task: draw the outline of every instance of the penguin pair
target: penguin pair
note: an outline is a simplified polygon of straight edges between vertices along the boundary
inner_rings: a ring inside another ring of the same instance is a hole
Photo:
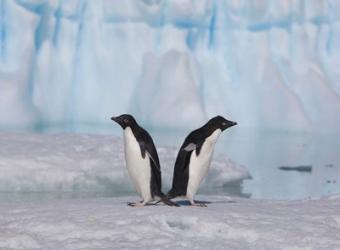
[[[148,132],[138,125],[132,115],[124,114],[117,117],[110,118],[119,124],[124,129],[124,137],[125,157],[127,169],[136,190],[142,198],[142,202],[130,203],[127,205],[138,207],[146,205],[157,197],[164,203],[170,206],[179,206],[170,200],[179,196],[185,196],[190,202],[191,206],[203,206],[194,201],[194,197],[200,184],[207,172],[212,159],[215,144],[219,136],[224,130],[237,124],[220,116],[217,116],[211,119],[203,126],[191,132],[186,138],[180,149],[176,159],[171,190],[165,195],[161,190],[161,170],[158,155],[152,139]]]

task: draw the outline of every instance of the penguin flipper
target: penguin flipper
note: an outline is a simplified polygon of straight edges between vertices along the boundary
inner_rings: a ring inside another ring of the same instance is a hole
[[[189,152],[196,150],[196,155],[198,156],[201,150],[202,146],[204,142],[204,140],[202,141],[200,141],[196,143],[191,142],[186,145],[183,145],[181,150],[183,150]]]
[[[190,143],[185,147],[182,149],[188,152],[192,151],[196,149],[196,144],[192,143]]]
[[[148,157],[150,161],[151,171],[151,188],[152,196],[157,195],[160,191],[161,193],[161,170],[160,166],[159,159],[156,148],[151,137],[147,131],[141,128],[140,129],[137,134],[138,136],[138,141],[140,148],[142,157],[144,158]]]
[[[156,168],[160,171],[160,167],[157,163],[156,161],[148,151],[146,151],[146,153],[149,157],[150,159],[153,163]]]
[[[175,164],[173,177],[172,186],[171,190],[167,194],[168,198],[174,198],[182,195],[186,195],[187,187],[189,176],[189,169],[190,159],[193,152],[199,155],[203,144],[205,140],[205,138],[199,135],[199,133],[197,137],[197,131],[193,131],[187,136],[182,145],[178,153]]]
[[[157,152],[153,144],[147,143],[141,140],[138,142],[141,150],[141,151],[142,156],[144,159],[147,154],[157,168],[160,169],[160,166],[158,157]]]
[[[189,175],[189,164],[191,155],[193,151],[189,151],[183,150],[181,149],[178,154],[176,159],[173,176],[172,182],[172,186],[171,190],[166,194],[169,199],[174,198],[178,196],[186,195],[187,186]]]

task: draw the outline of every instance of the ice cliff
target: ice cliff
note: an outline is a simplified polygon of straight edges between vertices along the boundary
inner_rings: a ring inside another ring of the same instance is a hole
[[[111,115],[126,112],[134,113],[142,124],[155,127],[177,128],[194,127],[201,124],[208,118],[216,114],[221,114],[238,122],[240,126],[276,130],[340,132],[340,2],[336,0],[280,0],[260,0],[254,1],[224,0],[123,0],[0,0],[0,127],[5,129],[16,127],[36,128],[47,124],[58,124],[107,123]]]

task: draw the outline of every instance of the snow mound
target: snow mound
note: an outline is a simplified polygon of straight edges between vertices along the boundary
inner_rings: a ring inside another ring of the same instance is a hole
[[[118,195],[122,195],[133,191],[132,185],[125,169],[125,162],[122,139],[113,136],[85,135],[11,135],[1,134],[0,139],[0,192],[103,192]],[[224,156],[219,156],[214,159],[208,176],[202,187],[221,186],[231,182],[240,182],[244,179],[250,177],[249,173],[242,167],[234,163]],[[163,190],[170,187],[173,171],[173,167],[178,150],[174,148],[158,147],[162,170]]]

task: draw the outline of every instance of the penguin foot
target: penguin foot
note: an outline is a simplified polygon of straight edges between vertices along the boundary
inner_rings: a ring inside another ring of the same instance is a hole
[[[191,202],[190,206],[195,207],[206,207],[208,206],[204,203],[197,203]]]
[[[164,203],[166,205],[175,207],[179,207],[180,206],[176,203],[172,201],[166,197],[162,197],[160,201]]]
[[[145,204],[142,202],[138,202],[132,203],[134,202],[130,202],[126,204],[129,206],[134,207],[143,207]]]
[[[162,200],[158,200],[155,202],[151,204],[157,206],[161,201]]]

